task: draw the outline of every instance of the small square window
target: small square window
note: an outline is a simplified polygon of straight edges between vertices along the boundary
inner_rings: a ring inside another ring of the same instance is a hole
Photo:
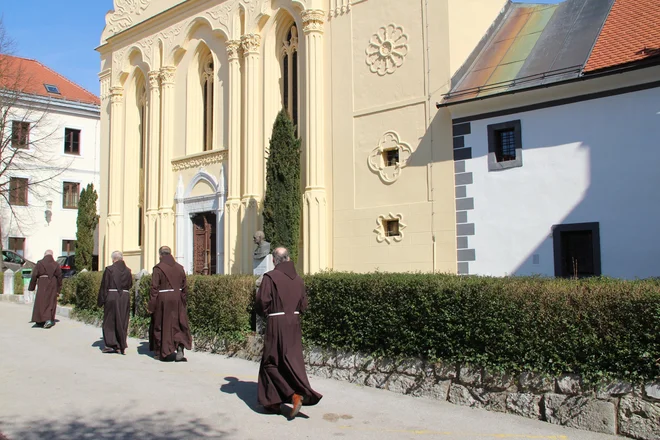
[[[393,149],[384,150],[382,154],[383,154],[383,159],[386,167],[395,166],[399,163],[399,148],[395,148]]]
[[[62,240],[62,255],[66,255],[67,256],[71,255],[75,253],[76,245],[76,240]]]
[[[16,206],[28,206],[28,186],[29,182],[27,178],[22,178],[10,177],[10,204]]]
[[[49,84],[44,84],[45,87],[47,92],[53,94],[61,94],[57,86]]]
[[[487,129],[488,133],[488,144],[489,152],[488,159],[489,171],[493,171],[507,169],[522,166],[522,147],[521,124],[521,120],[517,120],[504,123],[488,125]]]
[[[80,155],[80,140],[81,130],[75,129],[65,128],[64,149],[64,154]]]
[[[63,208],[68,209],[77,209],[78,207],[79,196],[80,192],[79,188],[80,184],[71,182],[64,182],[63,187]]]
[[[497,130],[495,134],[496,148],[495,154],[497,162],[504,162],[514,160],[516,159],[515,129],[509,128],[510,129]]]
[[[399,225],[399,221],[398,219],[395,219],[391,220],[385,220],[384,223],[384,227],[386,234],[387,237],[398,237],[402,234],[400,234]]]
[[[8,244],[8,250],[12,251],[24,258],[25,244],[25,238],[21,237],[9,237]]]
[[[29,139],[30,123],[22,121],[12,121],[12,140],[11,140],[13,148],[28,148],[29,143]]]

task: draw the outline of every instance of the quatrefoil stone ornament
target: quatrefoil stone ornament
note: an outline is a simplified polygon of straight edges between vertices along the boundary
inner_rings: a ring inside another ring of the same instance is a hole
[[[389,24],[388,26],[380,28],[377,33],[373,35],[366,50],[366,62],[372,72],[381,76],[394,73],[403,63],[408,52],[408,37],[404,32],[403,27],[393,24]]]
[[[382,137],[379,142],[378,147],[373,150],[369,156],[368,161],[369,167],[373,172],[378,173],[383,182],[389,184],[394,182],[401,176],[402,169],[406,167],[412,154],[412,150],[409,144],[401,141],[398,133],[391,131],[387,131]],[[390,165],[386,161],[386,153],[390,151],[395,151],[397,158],[396,163]]]

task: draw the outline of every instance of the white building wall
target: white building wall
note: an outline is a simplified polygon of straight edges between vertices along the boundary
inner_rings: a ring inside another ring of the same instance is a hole
[[[28,119],[34,121],[39,120],[39,133],[46,139],[38,144],[39,158],[46,158],[50,164],[35,171],[6,172],[17,177],[27,177],[33,182],[41,179],[45,176],[52,177],[48,182],[30,188],[28,196],[28,207],[14,206],[14,216],[3,200],[2,205],[2,232],[3,248],[8,249],[9,237],[25,237],[25,258],[34,262],[42,258],[46,249],[52,249],[57,257],[62,253],[62,240],[76,240],[76,223],[78,210],[63,208],[63,182],[79,182],[81,191],[91,182],[100,196],[100,120],[98,108],[93,112],[88,111],[94,106],[86,106],[87,110],[80,110],[70,107],[51,105],[46,116],[41,120],[42,113],[32,111]],[[80,156],[64,154],[64,138],[65,128],[81,129]],[[52,201],[52,216],[49,224],[46,220],[47,201]]]
[[[660,272],[660,235],[657,230],[660,219],[660,172],[660,87],[647,90],[471,122],[471,133],[465,136],[465,146],[472,149],[472,158],[465,161],[465,180],[474,182],[465,186],[467,199],[473,198],[474,209],[467,209],[467,217],[457,221],[474,225],[474,234],[467,237],[469,249],[474,249],[474,261],[468,261],[470,274],[503,276],[508,275],[554,275],[552,227],[559,224],[599,222],[602,275],[626,278],[658,276]],[[521,121],[523,167],[489,172],[487,125],[517,120]],[[457,162],[458,172],[463,164]]]

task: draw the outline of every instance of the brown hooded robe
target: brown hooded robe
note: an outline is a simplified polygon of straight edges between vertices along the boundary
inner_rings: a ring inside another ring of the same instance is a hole
[[[153,269],[151,293],[147,311],[152,314],[149,334],[150,338],[150,348],[162,359],[176,352],[178,345],[182,344],[189,351],[192,347],[192,339],[190,331],[186,307],[187,295],[187,284],[185,271],[182,266],[177,263],[171,255],[165,255]]]
[[[104,317],[102,326],[104,343],[106,348],[112,348],[122,351],[127,348],[127,341],[130,307],[130,289],[132,285],[132,274],[125,262],[120,260],[107,267],[104,272],[98,296],[98,306],[104,308]]]
[[[264,350],[258,377],[258,402],[265,407],[289,401],[294,393],[304,396],[303,405],[315,405],[323,396],[311,388],[305,369],[303,354],[300,314],[307,310],[307,299],[305,287],[301,278],[297,275],[293,262],[287,261],[277,265],[273,271],[267,272],[264,276],[256,297],[256,305],[258,313],[267,318],[267,326],[265,335]]]
[[[37,288],[37,292],[31,322],[39,323],[43,323],[47,321],[55,322],[55,317],[57,305],[57,299],[62,286],[62,272],[60,266],[54,259],[52,255],[46,255],[43,259],[38,262],[32,273],[31,279],[28,290],[33,291]]]

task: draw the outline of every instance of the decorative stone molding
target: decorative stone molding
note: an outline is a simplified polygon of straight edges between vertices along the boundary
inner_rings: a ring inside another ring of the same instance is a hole
[[[393,24],[389,24],[388,26],[380,28],[377,33],[373,35],[365,52],[367,56],[366,61],[372,73],[376,73],[381,76],[394,73],[403,63],[408,52],[408,37],[404,32],[403,27]]]
[[[259,54],[259,49],[261,42],[261,35],[257,34],[248,34],[241,37],[241,46],[245,54]]]
[[[229,13],[230,9],[233,5],[232,2],[228,1],[206,12],[213,20],[219,21],[227,23],[229,22]]]
[[[165,66],[160,69],[160,75],[161,81],[163,85],[174,85],[175,81],[176,67],[172,66]]]
[[[331,0],[331,9],[329,14],[329,18],[336,18],[342,15],[348,14],[351,10],[351,0]]]
[[[160,81],[160,72],[158,71],[149,71],[148,74],[148,81],[150,89],[154,90],[158,90],[159,89]]]
[[[118,33],[134,24],[134,20],[130,16],[135,15],[139,16],[150,4],[151,0],[115,0],[114,5],[114,12],[106,18],[106,31],[111,35]]]
[[[115,86],[110,88],[110,94],[111,102],[114,103],[121,103],[123,100],[123,87],[117,86]]]
[[[325,14],[323,10],[317,9],[313,9],[309,10],[302,11],[303,31],[305,33],[318,32],[322,33],[323,31],[324,22]]]
[[[103,100],[110,98],[111,73],[111,69],[107,69],[99,74],[100,90],[100,99]]]
[[[380,140],[377,148],[372,151],[368,159],[368,163],[371,170],[378,173],[383,182],[389,184],[395,182],[401,174],[402,169],[406,167],[412,154],[412,150],[409,144],[401,141],[399,135],[394,131],[387,131]],[[397,164],[392,166],[387,166],[383,154],[390,150],[397,150],[399,159]]]
[[[197,168],[201,168],[209,165],[224,162],[226,150],[219,150],[215,151],[205,152],[187,156],[182,158],[172,159],[172,168],[174,172],[176,172],[187,169]]]
[[[241,41],[239,40],[228,40],[226,43],[228,58],[229,61],[239,60],[239,50],[241,46]]]
[[[377,227],[373,230],[377,235],[377,240],[380,244],[384,241],[391,245],[391,241],[399,242],[403,240],[403,230],[408,226],[403,223],[403,218],[402,214],[396,214],[388,213],[388,215],[382,215],[378,217],[377,222]],[[399,236],[387,236],[385,224],[389,220],[398,220],[399,224]]]

